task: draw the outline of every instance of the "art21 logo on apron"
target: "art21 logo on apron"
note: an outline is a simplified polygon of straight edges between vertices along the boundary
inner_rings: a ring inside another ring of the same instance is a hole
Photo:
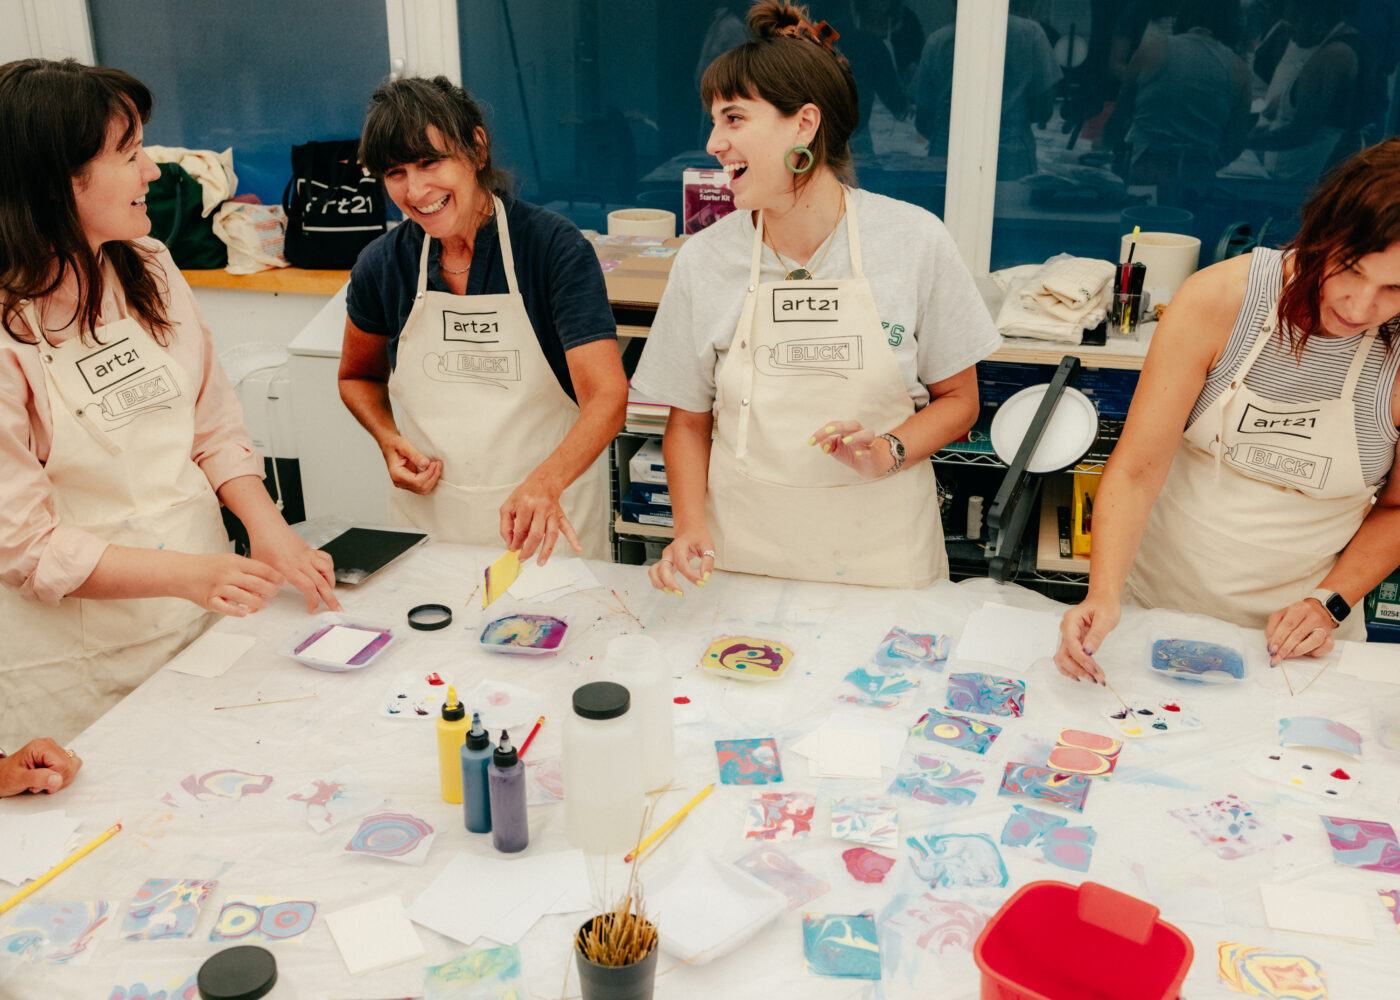
[[[1331,458],[1272,443],[1266,445],[1244,442],[1226,448],[1226,458],[1234,465],[1261,478],[1292,486],[1304,486],[1319,490],[1325,486],[1331,463]],[[1263,434],[1286,436],[1311,441],[1318,424],[1319,408],[1280,411],[1266,410],[1249,402],[1241,416],[1236,430],[1242,435]]]

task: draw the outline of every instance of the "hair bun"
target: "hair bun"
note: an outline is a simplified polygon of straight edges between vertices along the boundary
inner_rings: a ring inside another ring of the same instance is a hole
[[[755,39],[764,40],[779,37],[800,37],[814,30],[805,7],[782,0],[761,0],[750,8],[747,18],[748,29]]]

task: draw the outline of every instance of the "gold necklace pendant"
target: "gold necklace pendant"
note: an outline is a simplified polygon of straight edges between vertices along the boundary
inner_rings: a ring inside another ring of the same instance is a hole
[[[812,280],[812,273],[803,267],[798,267],[786,273],[785,280],[790,281]]]

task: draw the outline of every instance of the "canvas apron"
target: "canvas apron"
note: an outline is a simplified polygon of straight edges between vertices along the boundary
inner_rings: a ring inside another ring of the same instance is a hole
[[[401,433],[425,454],[443,459],[443,474],[433,492],[424,497],[395,487],[388,503],[392,522],[431,532],[437,541],[500,546],[499,510],[520,483],[552,453],[578,419],[579,409],[563,390],[540,347],[517,286],[512,248],[503,203],[494,197],[496,220],[509,292],[466,296],[427,289],[430,237],[424,236],[415,302],[399,338],[396,365],[388,383]],[[564,492],[561,503],[589,559],[608,559],[606,451]]]
[[[197,381],[129,315],[96,330],[97,347],[75,337],[57,346],[40,337],[39,354],[52,411],[53,438],[45,469],[58,522],[89,531],[111,544],[201,554],[230,550],[217,499],[206,477],[192,459]],[[7,624],[7,645],[0,663],[0,746],[8,747],[34,736],[70,737],[89,724],[148,677],[214,619],[200,607],[179,598],[92,600],[66,597],[56,606],[43,605],[6,586],[0,588],[0,619]],[[36,309],[29,303],[23,313],[32,330],[41,330]]]
[[[851,279],[760,282],[763,216],[757,218],[748,289],[742,312],[717,378],[716,427],[709,467],[707,510],[719,569],[783,578],[909,588],[923,587],[949,575],[932,463],[915,460],[894,476],[867,481],[807,441],[824,419],[854,419],[878,433],[888,432],[913,414],[914,406],[880,320],[869,283],[863,276],[859,224],[854,199],[846,200]]]
[[[1352,360],[1340,398],[1297,403],[1275,402],[1247,388],[1244,379],[1278,324],[1276,309],[1262,326],[1248,356],[1222,395],[1187,429],[1162,490],[1153,507],[1126,588],[1127,599],[1144,607],[1163,607],[1212,616],[1250,628],[1263,628],[1271,614],[1307,596],[1326,576],[1367,515],[1376,490],[1365,483],[1355,430],[1353,397],[1358,379],[1377,340],[1374,329],[1367,333]],[[1336,638],[1365,641],[1364,617],[1359,607],[1337,628]]]

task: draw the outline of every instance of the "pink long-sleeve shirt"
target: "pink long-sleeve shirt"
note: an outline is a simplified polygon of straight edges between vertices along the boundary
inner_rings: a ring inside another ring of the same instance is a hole
[[[0,331],[0,581],[43,604],[54,605],[84,582],[95,568],[108,543],[97,535],[58,519],[46,470],[53,436],[51,405],[36,345],[19,342],[6,331]],[[263,476],[263,467],[244,426],[241,406],[218,360],[210,332],[200,316],[192,291],[167,250],[153,239],[140,244],[159,251],[153,265],[161,270],[168,291],[165,306],[173,331],[166,349],[187,372],[198,376],[199,387],[194,406],[194,437],[191,457],[216,491],[229,480],[244,475]],[[110,281],[103,293],[101,323],[108,323],[122,317],[119,301]],[[77,335],[76,326],[60,333],[48,331],[49,339],[59,343]]]

